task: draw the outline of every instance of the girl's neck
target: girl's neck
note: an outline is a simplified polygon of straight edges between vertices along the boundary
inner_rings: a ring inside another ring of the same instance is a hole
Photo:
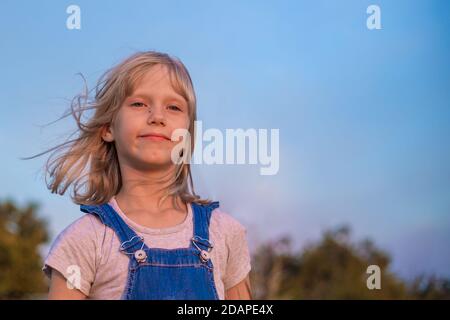
[[[126,165],[121,165],[120,167],[122,178],[122,186],[115,198],[120,208],[127,208],[129,212],[136,211],[147,212],[153,215],[161,215],[168,210],[181,209],[184,211],[185,206],[183,202],[179,197],[169,196],[160,204],[160,199],[165,195],[170,183],[169,177],[175,176],[176,167],[172,164],[165,166],[156,167],[149,171],[144,172],[136,169],[132,166]],[[177,205],[174,207],[174,199]]]
[[[179,209],[173,206],[172,199],[170,196],[163,202],[159,208],[157,206],[158,201],[152,196],[148,198],[144,196],[132,194],[119,193],[115,197],[118,206],[123,213],[137,224],[150,228],[158,229],[172,227],[181,224],[186,218],[188,214],[188,207],[180,200]]]
[[[128,192],[125,190],[121,190],[116,196],[115,194],[115,199],[120,208],[129,213],[135,212],[139,212],[154,216],[155,218],[159,216],[164,216],[167,212],[171,212],[176,211],[185,212],[186,206],[183,202],[179,197],[169,196],[158,206],[160,198],[163,196],[163,192],[147,194],[149,193]],[[174,200],[178,206],[174,206]]]

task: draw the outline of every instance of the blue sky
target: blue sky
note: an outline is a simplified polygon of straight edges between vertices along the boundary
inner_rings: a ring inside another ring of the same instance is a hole
[[[177,56],[187,65],[194,82],[198,100],[198,114],[204,128],[280,128],[280,170],[276,176],[259,176],[259,165],[194,166],[196,190],[202,195],[220,199],[222,207],[248,227],[251,247],[285,233],[292,234],[297,247],[318,239],[323,230],[346,223],[352,227],[356,240],[368,236],[392,255],[394,271],[407,278],[423,272],[450,277],[450,150],[450,72],[449,1],[355,1],[238,1],[130,1],[114,4],[104,1],[42,1],[38,2],[5,1],[0,12],[0,34],[2,41],[1,78],[0,145],[2,149],[0,198],[10,197],[23,204],[32,199],[41,203],[40,214],[49,219],[53,238],[67,225],[82,214],[67,195],[57,196],[46,189],[41,170],[46,157],[23,161],[17,158],[33,155],[54,145],[76,127],[70,117],[46,128],[38,127],[58,118],[68,107],[67,100],[83,89],[83,83],[76,73],[83,72],[91,88],[106,69],[138,50],[158,50]],[[67,30],[66,25],[66,7],[76,3],[81,9],[81,30]],[[366,8],[373,3],[381,7],[381,30],[368,30]]]

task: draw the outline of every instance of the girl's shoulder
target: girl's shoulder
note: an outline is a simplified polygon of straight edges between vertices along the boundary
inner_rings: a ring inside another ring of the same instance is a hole
[[[247,233],[247,228],[230,212],[219,207],[213,210],[210,225],[210,233],[212,233],[212,240],[217,242],[215,243],[218,248],[223,261],[223,282],[225,290],[231,288],[243,280],[247,276],[251,269],[251,258],[248,244]],[[224,248],[224,251],[219,250]]]
[[[210,228],[214,231],[220,232],[220,233],[228,235],[233,236],[245,235],[248,229],[234,216],[228,211],[226,211],[220,207],[213,209],[211,217]]]
[[[83,238],[88,239],[96,238],[99,234],[103,232],[105,228],[104,224],[101,222],[99,218],[89,213],[84,213],[84,214],[67,225],[58,235],[55,241],[59,240],[62,238],[70,238],[74,237],[77,239]]]
[[[81,216],[70,223],[61,231],[57,235],[53,241],[49,250],[49,255],[51,252],[66,251],[68,248],[73,249],[77,248],[81,250],[85,248],[96,248],[104,237],[105,231],[105,225],[96,216],[86,213]]]
[[[89,295],[89,291],[94,278],[99,261],[100,250],[105,232],[105,228],[99,219],[91,214],[86,213],[72,222],[61,231],[56,237],[52,243],[44,260],[42,270],[47,277],[51,278],[51,271],[55,269],[68,279],[74,271],[80,272],[83,276],[81,279],[81,287],[79,288],[85,295]]]

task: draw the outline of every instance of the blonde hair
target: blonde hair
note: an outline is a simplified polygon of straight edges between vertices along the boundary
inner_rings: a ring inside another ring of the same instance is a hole
[[[78,138],[67,141],[33,157],[21,159],[30,159],[55,150],[48,159],[45,165],[45,181],[49,190],[62,196],[73,183],[72,200],[77,204],[95,205],[107,203],[111,197],[117,194],[122,186],[122,181],[116,147],[114,142],[107,142],[102,139],[102,133],[105,127],[113,122],[124,99],[132,93],[134,87],[148,69],[158,64],[163,65],[168,69],[172,86],[177,93],[184,97],[188,104],[189,114],[189,132],[191,136],[191,145],[189,159],[194,149],[195,135],[194,126],[196,118],[196,98],[191,78],[185,66],[179,59],[172,57],[165,53],[151,51],[134,53],[122,62],[105,72],[99,79],[95,88],[95,97],[93,101],[89,101],[89,92],[86,85],[84,93],[75,96],[70,105],[70,110],[56,121],[66,117],[71,114],[74,118],[78,127],[69,137],[79,132]],[[170,177],[168,186],[160,202],[164,201],[168,196],[173,196],[174,205],[178,207],[178,203],[174,199],[179,197],[184,203],[193,202],[201,204],[209,204],[211,200],[202,199],[194,192],[192,176],[189,162],[184,161],[180,164],[176,164],[176,172],[175,177]],[[85,123],[81,122],[82,113],[93,108],[96,113]],[[80,193],[79,189],[87,184],[87,189],[85,193]],[[58,153],[65,148],[69,148],[67,152]],[[50,184],[47,179],[47,173],[51,179]],[[59,156],[53,160],[55,155]]]

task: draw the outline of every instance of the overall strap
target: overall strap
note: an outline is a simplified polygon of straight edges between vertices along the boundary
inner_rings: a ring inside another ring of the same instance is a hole
[[[195,244],[199,245],[202,249],[207,250],[212,247],[212,243],[209,240],[209,228],[211,216],[213,210],[219,207],[219,201],[215,201],[208,204],[201,205],[193,202],[192,204],[193,210],[194,220],[193,218],[194,226],[193,225],[194,232],[194,236],[191,243],[191,247],[195,247]]]
[[[111,228],[115,231],[117,235],[120,240],[121,244],[120,250],[127,252],[125,253],[133,252],[142,248],[147,248],[142,238],[135,233],[123,220],[115,210],[108,203],[100,205],[80,205],[80,210],[83,212],[93,214],[98,216],[102,222],[102,223]]]

